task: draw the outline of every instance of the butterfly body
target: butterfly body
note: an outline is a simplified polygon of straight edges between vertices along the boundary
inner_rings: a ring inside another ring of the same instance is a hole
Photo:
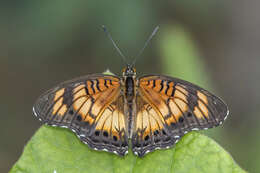
[[[143,156],[147,153],[156,149],[164,148],[168,148],[175,144],[184,134],[192,130],[205,129],[215,127],[222,123],[228,114],[228,109],[225,103],[220,99],[209,92],[193,84],[179,79],[161,75],[151,75],[136,77],[136,70],[130,64],[123,71],[122,77],[118,77],[113,75],[95,74],[85,76],[60,84],[42,95],[36,102],[33,108],[34,114],[47,125],[58,126],[68,128],[75,132],[82,142],[86,143],[91,148],[111,152],[122,156],[127,154],[130,143],[134,153],[139,156]]]

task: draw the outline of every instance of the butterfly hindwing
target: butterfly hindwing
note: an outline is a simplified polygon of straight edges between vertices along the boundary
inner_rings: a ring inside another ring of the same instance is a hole
[[[171,137],[166,132],[165,123],[166,123],[162,115],[158,113],[157,109],[152,106],[144,97],[139,95],[138,97],[137,95],[137,115],[133,131],[132,140],[131,138],[132,145],[132,149],[135,154],[139,156],[143,156],[144,155],[148,152],[152,151],[158,148],[165,148],[172,145],[177,140],[173,140],[176,139]]]
[[[40,120],[49,125],[69,128],[77,134],[81,141],[88,144],[92,148],[99,150],[106,150],[110,152],[114,152],[119,154],[124,155],[128,148],[125,118],[123,114],[123,105],[122,96],[120,93],[121,88],[120,79],[114,76],[98,74],[99,75],[91,75],[79,78],[71,81],[65,82],[50,90],[41,96],[33,107],[34,113]]]
[[[182,136],[189,131],[194,130],[205,129],[217,126],[223,122],[228,113],[227,107],[223,101],[207,91],[191,83],[178,79],[160,75],[161,76],[146,76],[139,78],[138,91],[140,103],[137,109],[137,119],[132,141],[134,151],[140,156],[142,156],[146,153],[152,151],[157,148],[166,148],[172,145]],[[142,120],[142,125],[138,125],[138,124],[140,120]]]

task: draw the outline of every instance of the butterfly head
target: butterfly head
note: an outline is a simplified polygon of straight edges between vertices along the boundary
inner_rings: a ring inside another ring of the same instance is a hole
[[[123,70],[123,77],[134,77],[135,79],[136,75],[136,70],[132,65],[128,64],[127,65]]]

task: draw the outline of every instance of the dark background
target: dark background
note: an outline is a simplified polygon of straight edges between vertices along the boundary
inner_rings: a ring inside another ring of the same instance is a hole
[[[186,79],[212,91],[222,97],[230,107],[230,116],[222,127],[206,132],[209,136],[213,138],[232,155],[235,161],[243,168],[251,172],[260,172],[260,136],[259,132],[260,112],[259,107],[260,89],[260,17],[259,13],[260,1],[254,0],[250,1],[238,0],[234,1],[214,0],[210,1],[204,0],[189,1],[185,0],[172,2],[168,1],[139,1],[135,0],[122,3],[118,0],[112,1],[64,1],[60,0],[44,1],[28,1],[13,1],[1,2],[0,11],[0,77],[1,81],[0,90],[0,106],[1,110],[0,121],[0,172],[7,172],[19,157],[26,143],[39,127],[40,123],[32,115],[32,106],[39,95],[46,90],[63,81],[86,74],[103,72],[108,68],[113,72],[120,75],[124,64],[122,60],[100,27],[105,24],[124,54],[131,60],[142,47],[144,43],[156,25],[160,25],[160,30],[137,62],[137,68],[138,74],[160,73]],[[188,56],[192,58],[184,58]]]

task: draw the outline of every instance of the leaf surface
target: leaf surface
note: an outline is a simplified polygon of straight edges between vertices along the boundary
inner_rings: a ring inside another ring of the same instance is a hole
[[[142,158],[135,156],[130,150],[128,155],[124,157],[102,151],[94,151],[80,141],[74,133],[67,129],[56,127],[51,127],[44,125],[39,129],[25,147],[22,156],[12,168],[11,173],[28,173],[39,172],[62,173],[75,173],[79,172],[84,173],[122,173],[120,172],[129,173],[170,173],[168,172],[177,173],[198,172],[203,173],[226,172],[244,172],[234,161],[230,155],[213,140],[197,132],[191,132],[185,135],[176,145],[176,146],[166,150],[158,150],[148,154]]]

